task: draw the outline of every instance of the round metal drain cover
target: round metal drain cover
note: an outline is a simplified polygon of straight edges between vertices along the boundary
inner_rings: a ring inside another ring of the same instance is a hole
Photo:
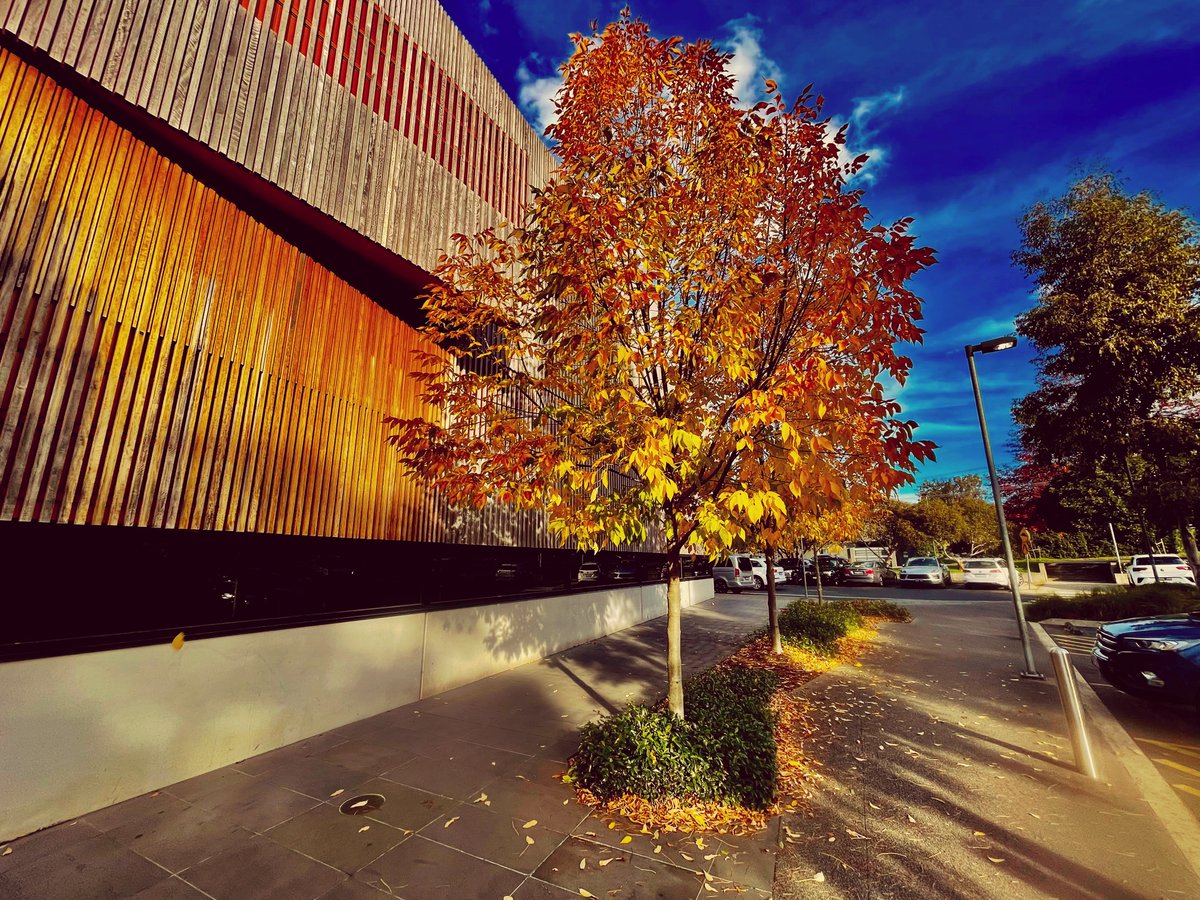
[[[364,794],[349,799],[342,803],[339,809],[342,814],[354,816],[364,814],[377,810],[385,804],[385,797],[379,794]]]

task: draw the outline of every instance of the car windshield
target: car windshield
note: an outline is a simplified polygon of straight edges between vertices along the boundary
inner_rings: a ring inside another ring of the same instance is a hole
[[[935,559],[929,558],[915,558],[908,561],[907,565],[910,567],[930,567],[938,565]]]
[[[1157,566],[1182,566],[1184,561],[1177,556],[1161,556],[1155,555],[1153,563]],[[1150,557],[1146,556],[1135,556],[1132,563],[1136,566],[1146,566],[1150,565]]]
[[[963,565],[965,569],[989,569],[1002,567],[998,560],[986,559],[980,559],[978,560],[968,560],[964,561]]]

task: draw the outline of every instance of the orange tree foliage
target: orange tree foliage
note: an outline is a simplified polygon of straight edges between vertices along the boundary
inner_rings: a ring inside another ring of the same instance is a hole
[[[456,504],[480,506],[496,501],[544,510],[552,533],[590,546],[657,539],[672,561],[669,588],[669,700],[683,714],[678,664],[679,552],[691,544],[715,553],[746,537],[746,525],[824,509],[848,490],[840,470],[848,453],[871,464],[856,466],[870,490],[886,492],[908,480],[915,460],[932,455],[879,385],[883,372],[903,382],[911,363],[894,349],[897,341],[919,341],[919,300],[904,283],[934,257],[906,234],[907,220],[890,227],[871,225],[860,194],[845,185],[864,158],[845,168],[837,158],[845,134],[830,134],[819,99],[806,92],[789,108],[768,81],[769,100],[750,112],[736,108],[726,57],[708,44],[656,39],[627,13],[599,34],[573,36],[575,51],[564,67],[558,122],[547,130],[562,163],[516,227],[455,237],[426,301],[424,334],[439,347],[420,359],[424,398],[439,413],[434,419],[390,419],[392,443],[404,464]]]

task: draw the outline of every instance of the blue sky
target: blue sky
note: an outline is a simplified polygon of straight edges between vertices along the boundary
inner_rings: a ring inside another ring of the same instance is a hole
[[[937,461],[921,468],[917,481],[986,471],[962,346],[1011,332],[1013,317],[1033,304],[1031,286],[1009,262],[1019,239],[1017,218],[1028,205],[1063,193],[1081,165],[1103,164],[1122,175],[1132,190],[1150,189],[1166,204],[1200,213],[1200,2],[1193,0],[991,2],[943,0],[882,3],[859,0],[761,1],[750,6],[715,0],[659,1],[630,6],[661,37],[708,38],[731,53],[743,100],[757,90],[763,77],[774,77],[789,98],[810,81],[825,98],[827,113],[850,126],[850,148],[873,157],[862,175],[868,207],[883,223],[912,215],[921,241],[939,250],[939,263],[912,282],[925,304],[925,344],[911,349],[915,370],[897,396],[923,436],[939,444]],[[443,0],[444,7],[533,125],[543,127],[558,80],[557,67],[571,51],[567,34],[616,19],[621,5],[580,0]],[[1029,347],[977,358],[992,438],[1001,464],[1010,460],[1011,402],[1033,388],[1035,372]]]

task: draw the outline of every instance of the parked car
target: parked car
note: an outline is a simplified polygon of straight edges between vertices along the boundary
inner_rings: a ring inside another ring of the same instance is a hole
[[[1155,555],[1151,557],[1146,555],[1134,556],[1126,570],[1132,585],[1152,584],[1156,581],[1154,569],[1158,568],[1158,581],[1172,583],[1182,583],[1196,585],[1196,578],[1189,565],[1176,555]]]
[[[754,589],[755,585],[751,560],[749,556],[737,556],[720,560],[712,568],[714,587],[717,593],[723,593],[727,592],[739,593],[743,590]]]
[[[755,590],[762,590],[767,586],[767,565],[765,559],[761,557],[749,557]],[[785,569],[779,564],[774,564],[776,585],[782,585],[786,579]]]
[[[1131,694],[1153,696],[1200,705],[1200,610],[1185,614],[1167,615],[1106,623],[1098,629],[1092,656],[1099,671],[1114,687]]]
[[[941,587],[948,587],[951,583],[949,570],[933,557],[915,557],[908,560],[900,571],[900,585],[927,585]]]
[[[840,583],[848,585],[853,584],[860,585],[883,586],[883,573],[882,568],[879,564],[861,563],[846,568],[842,574]]]
[[[969,589],[979,587],[998,587],[1004,589],[1010,588],[1010,582],[1004,560],[992,558],[963,559],[963,585]]]
[[[612,581],[619,582],[630,582],[639,580],[640,575],[638,566],[634,563],[629,561],[619,561],[613,565],[609,572],[609,577]]]
[[[824,554],[818,554],[816,564],[823,584],[836,585],[841,584],[849,567],[848,561],[843,557]]]
[[[600,565],[596,562],[585,562],[580,565],[577,574],[577,580],[580,582],[596,582],[600,580]]]

